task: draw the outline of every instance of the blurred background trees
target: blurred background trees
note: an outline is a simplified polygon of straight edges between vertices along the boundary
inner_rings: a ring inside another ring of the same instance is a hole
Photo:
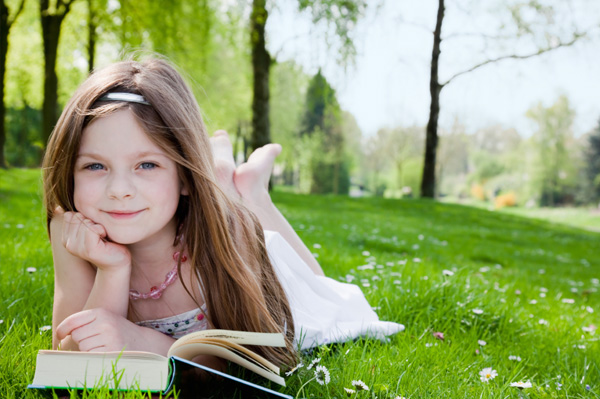
[[[369,195],[398,198],[417,197],[421,194],[425,161],[426,126],[402,125],[385,127],[370,136],[363,135],[354,116],[341,107],[335,89],[320,70],[312,74],[293,61],[278,59],[276,50],[269,51],[269,38],[256,42],[256,23],[264,24],[276,8],[275,2],[243,0],[224,2],[213,0],[176,0],[165,2],[140,0],[1,0],[1,54],[5,54],[0,149],[0,165],[15,167],[39,167],[48,134],[65,102],[90,71],[132,54],[143,56],[159,53],[175,63],[191,85],[200,104],[209,130],[228,129],[240,163],[256,145],[269,141],[280,142],[284,148],[275,169],[275,184],[303,193]],[[553,102],[533,105],[527,113],[536,133],[525,137],[512,126],[491,125],[468,133],[458,117],[451,127],[437,126],[434,191],[437,197],[461,201],[489,201],[497,206],[597,204],[600,199],[600,128],[575,138],[572,127],[575,114],[566,96],[557,96]],[[350,65],[355,51],[351,29],[367,7],[366,1],[318,0],[291,0],[299,14],[307,14],[314,25],[325,25],[323,40],[331,44],[330,52],[340,65]],[[512,2],[510,7],[499,6],[507,14],[505,27],[500,48],[514,49],[510,43],[526,38],[545,36],[532,41],[532,52],[555,48],[581,32],[565,28],[563,36],[546,35],[550,17],[558,11],[546,5],[536,8],[534,2]],[[455,72],[440,88],[464,73],[511,54],[490,52],[479,63]],[[256,65],[251,54],[259,48],[266,51],[268,62]],[[257,67],[262,70],[261,84],[256,81]],[[257,101],[257,85],[266,90]],[[252,13],[257,7],[267,13]],[[261,100],[262,107],[252,105]]]

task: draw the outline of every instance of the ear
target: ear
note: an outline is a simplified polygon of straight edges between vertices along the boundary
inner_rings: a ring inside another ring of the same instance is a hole
[[[182,182],[181,185],[180,195],[187,196],[189,195],[189,191],[186,185]]]

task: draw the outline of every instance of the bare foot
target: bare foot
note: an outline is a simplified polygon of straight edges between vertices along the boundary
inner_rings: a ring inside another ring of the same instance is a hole
[[[275,158],[281,153],[281,146],[278,144],[268,144],[256,150],[252,153],[247,161],[236,168],[232,147],[228,134],[223,130],[218,130],[214,134],[210,139],[215,163],[215,171],[219,186],[230,198],[241,199],[245,202],[258,205],[265,202],[265,200],[270,201],[270,197],[268,191],[268,186]]]
[[[252,153],[247,161],[236,168],[233,177],[235,187],[244,201],[259,204],[266,200],[270,201],[270,197],[268,191],[268,186],[272,171],[275,158],[280,154],[282,149],[280,145],[272,143],[259,148]]]
[[[227,132],[223,130],[220,130],[215,132],[213,136],[210,139],[215,165],[215,174],[220,188],[232,199],[240,199],[240,194],[236,189],[234,183],[234,174],[236,167],[233,155],[232,145],[229,139]]]

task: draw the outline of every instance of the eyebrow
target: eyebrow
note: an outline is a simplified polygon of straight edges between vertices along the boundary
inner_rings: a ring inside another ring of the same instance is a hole
[[[132,158],[136,159],[150,156],[154,156],[167,157],[166,154],[160,152],[152,151],[141,151],[143,152],[136,153],[132,155]],[[88,152],[84,153],[79,153],[76,158],[86,157],[98,159],[102,159],[104,158],[101,154],[95,153]]]

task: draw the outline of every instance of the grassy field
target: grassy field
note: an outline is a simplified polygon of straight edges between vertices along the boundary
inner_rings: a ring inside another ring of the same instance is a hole
[[[600,326],[600,233],[503,213],[423,200],[395,200],[305,196],[276,192],[273,198],[324,267],[330,277],[359,285],[382,319],[404,323],[407,329],[386,342],[363,340],[318,349],[303,358],[304,365],[287,378],[287,387],[280,390],[295,397],[336,398],[600,398],[600,346],[596,326]],[[30,398],[38,395],[24,389],[33,377],[36,351],[51,346],[51,333],[52,277],[52,262],[43,219],[39,189],[39,171],[0,170],[0,398]],[[317,358],[330,374],[330,382],[321,386],[308,365]],[[370,389],[347,394],[344,388],[353,389],[352,382],[360,380]],[[531,388],[520,389],[510,384],[530,381]],[[482,377],[480,372],[490,367],[489,378]],[[124,397],[145,397],[140,393],[130,393]]]
[[[495,211],[510,214],[547,221],[552,223],[561,224],[586,229],[591,231],[600,232],[600,208],[596,207],[557,207],[553,208],[547,207],[529,207],[505,207]],[[445,202],[458,203],[484,209],[493,209],[495,207],[489,202],[473,200],[457,200],[453,198],[444,199]]]

